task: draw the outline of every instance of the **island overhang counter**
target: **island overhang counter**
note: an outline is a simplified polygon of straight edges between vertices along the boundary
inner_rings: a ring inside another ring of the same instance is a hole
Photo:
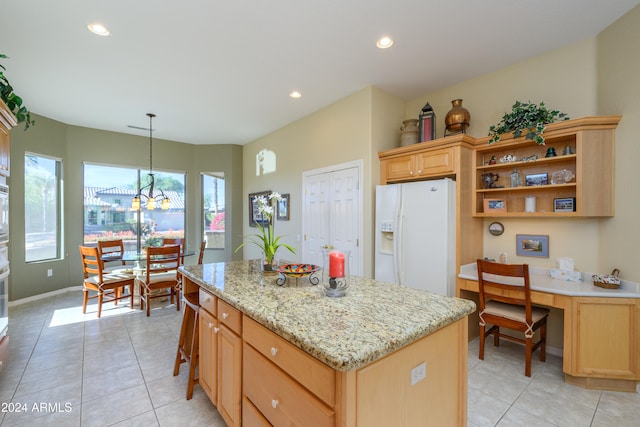
[[[312,286],[306,278],[290,280],[283,286],[276,286],[276,277],[263,276],[256,260],[208,264],[181,267],[184,294],[199,294],[200,304],[200,383],[228,425],[275,425],[280,424],[353,426],[398,425],[466,425],[467,383],[467,316],[476,309],[473,302],[359,277],[351,277],[347,295],[340,298],[326,297],[322,285]],[[230,366],[234,377],[227,378]],[[202,377],[214,374],[215,378]]]

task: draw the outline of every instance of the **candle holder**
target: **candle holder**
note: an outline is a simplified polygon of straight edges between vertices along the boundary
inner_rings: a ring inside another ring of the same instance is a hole
[[[340,297],[345,296],[349,283],[349,270],[350,250],[327,249],[322,249],[323,261],[323,266],[322,283],[325,290],[325,295],[332,297]]]

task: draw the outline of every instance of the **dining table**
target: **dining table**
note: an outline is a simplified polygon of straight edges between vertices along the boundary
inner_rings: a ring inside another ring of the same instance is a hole
[[[138,281],[139,278],[146,274],[146,269],[147,255],[146,251],[128,250],[120,255],[120,252],[104,253],[101,258],[103,262],[124,261],[133,263],[133,265],[124,265],[119,269],[112,271],[115,273],[133,274],[136,278],[134,288],[134,306],[140,306],[140,289]],[[186,257],[195,255],[197,251],[189,250],[181,251],[180,258],[183,259]]]

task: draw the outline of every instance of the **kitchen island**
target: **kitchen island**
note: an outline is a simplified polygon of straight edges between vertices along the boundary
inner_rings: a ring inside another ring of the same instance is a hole
[[[345,298],[326,297],[322,285],[312,286],[306,278],[290,279],[281,287],[276,285],[277,276],[262,276],[258,260],[181,267],[184,294],[198,295],[200,305],[199,322],[199,382],[228,425],[398,426],[466,425],[467,387],[467,315],[476,310],[473,302],[353,276]]]

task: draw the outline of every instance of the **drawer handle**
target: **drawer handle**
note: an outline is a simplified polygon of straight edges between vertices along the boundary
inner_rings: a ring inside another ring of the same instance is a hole
[[[216,327],[213,329],[215,334],[217,334],[219,331],[219,327]]]
[[[275,347],[271,347],[270,351],[272,356],[276,356],[278,352],[278,348]]]
[[[228,313],[224,312],[222,314],[222,318],[225,319],[227,319],[229,315]]]
[[[410,170],[409,175],[413,175],[413,171],[411,171]]]
[[[274,399],[272,399],[271,404],[272,408],[276,409],[279,404],[278,400]]]
[[[422,174],[422,170],[418,170],[418,174]]]
[[[213,323],[211,322],[208,323],[208,327],[210,330],[213,326]]]

